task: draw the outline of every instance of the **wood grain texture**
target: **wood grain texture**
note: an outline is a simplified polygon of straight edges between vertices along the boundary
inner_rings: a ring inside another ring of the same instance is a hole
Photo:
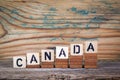
[[[105,59],[110,60],[108,59],[120,60],[120,1],[118,0],[50,0],[52,1],[46,0],[0,0],[0,59],[12,58],[13,56],[20,55],[26,55],[27,52],[40,52],[42,48],[43,49],[55,49],[55,46],[60,45],[65,45],[70,46],[71,43],[80,43],[84,44],[85,41],[92,40],[98,41],[98,59]]]
[[[83,56],[70,56],[69,61],[69,67],[72,68],[82,68],[83,64]]]
[[[89,53],[90,54],[86,53],[84,56],[85,60],[84,65],[85,68],[97,68],[98,65],[96,64],[98,63],[97,54]]]

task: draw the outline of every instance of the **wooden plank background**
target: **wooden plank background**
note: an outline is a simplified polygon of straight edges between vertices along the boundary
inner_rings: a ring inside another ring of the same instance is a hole
[[[72,43],[83,43],[88,40],[93,40],[98,41],[98,59],[103,60],[103,59],[112,60],[120,60],[120,0],[0,0],[0,59],[4,59],[11,58],[14,56],[19,55],[24,55],[28,52],[40,52],[42,48],[43,49],[54,49],[55,46],[60,45],[65,45],[69,46]]]

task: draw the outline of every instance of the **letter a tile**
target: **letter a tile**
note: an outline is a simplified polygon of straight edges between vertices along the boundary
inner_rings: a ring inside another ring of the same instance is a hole
[[[56,58],[59,59],[68,59],[68,47],[62,46],[56,46]]]
[[[36,67],[36,66],[39,67],[40,65],[40,58],[39,53],[27,53],[27,67],[31,68]],[[33,64],[33,67],[32,66]]]
[[[98,46],[97,41],[86,41],[85,44],[85,53],[97,53],[97,44]]]

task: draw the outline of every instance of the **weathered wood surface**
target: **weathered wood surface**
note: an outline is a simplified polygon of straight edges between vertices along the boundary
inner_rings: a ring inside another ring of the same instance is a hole
[[[114,59],[119,60],[120,58],[120,0],[0,0],[0,59],[11,58],[12,56],[19,55],[25,55],[27,51],[28,52],[40,52],[42,48],[43,49],[53,49],[57,45],[68,45],[68,46],[72,43],[83,43],[88,40],[97,40],[98,42],[98,59]]]
[[[0,80],[120,80],[120,61],[113,61],[115,62],[107,61],[102,61],[98,62],[98,68],[96,69],[89,69],[79,68],[73,69],[67,68],[63,69],[59,68],[38,68],[30,69],[26,68],[22,69],[17,69],[12,67],[12,59],[7,59],[5,60],[0,60]]]

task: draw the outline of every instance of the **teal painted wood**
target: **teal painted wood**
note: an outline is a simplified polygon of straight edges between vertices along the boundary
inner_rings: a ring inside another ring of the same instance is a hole
[[[55,46],[60,45],[66,45],[68,46],[73,43],[84,43],[84,41],[93,40],[98,41],[98,42],[100,46],[98,54],[100,60],[101,59],[120,59],[119,57],[120,53],[119,54],[120,48],[119,49],[120,43],[120,8],[119,10],[120,5],[120,1],[118,0],[89,0],[75,0],[77,1],[70,0],[66,0],[62,1],[58,0],[54,0],[50,1],[46,0],[40,0],[30,1],[24,0],[26,1],[16,0],[7,0],[3,1],[0,1],[0,57],[3,58],[8,58],[17,55],[25,55],[26,52],[31,52],[38,51],[38,52],[42,49],[54,49]],[[115,46],[112,48],[108,46],[110,46]]]

